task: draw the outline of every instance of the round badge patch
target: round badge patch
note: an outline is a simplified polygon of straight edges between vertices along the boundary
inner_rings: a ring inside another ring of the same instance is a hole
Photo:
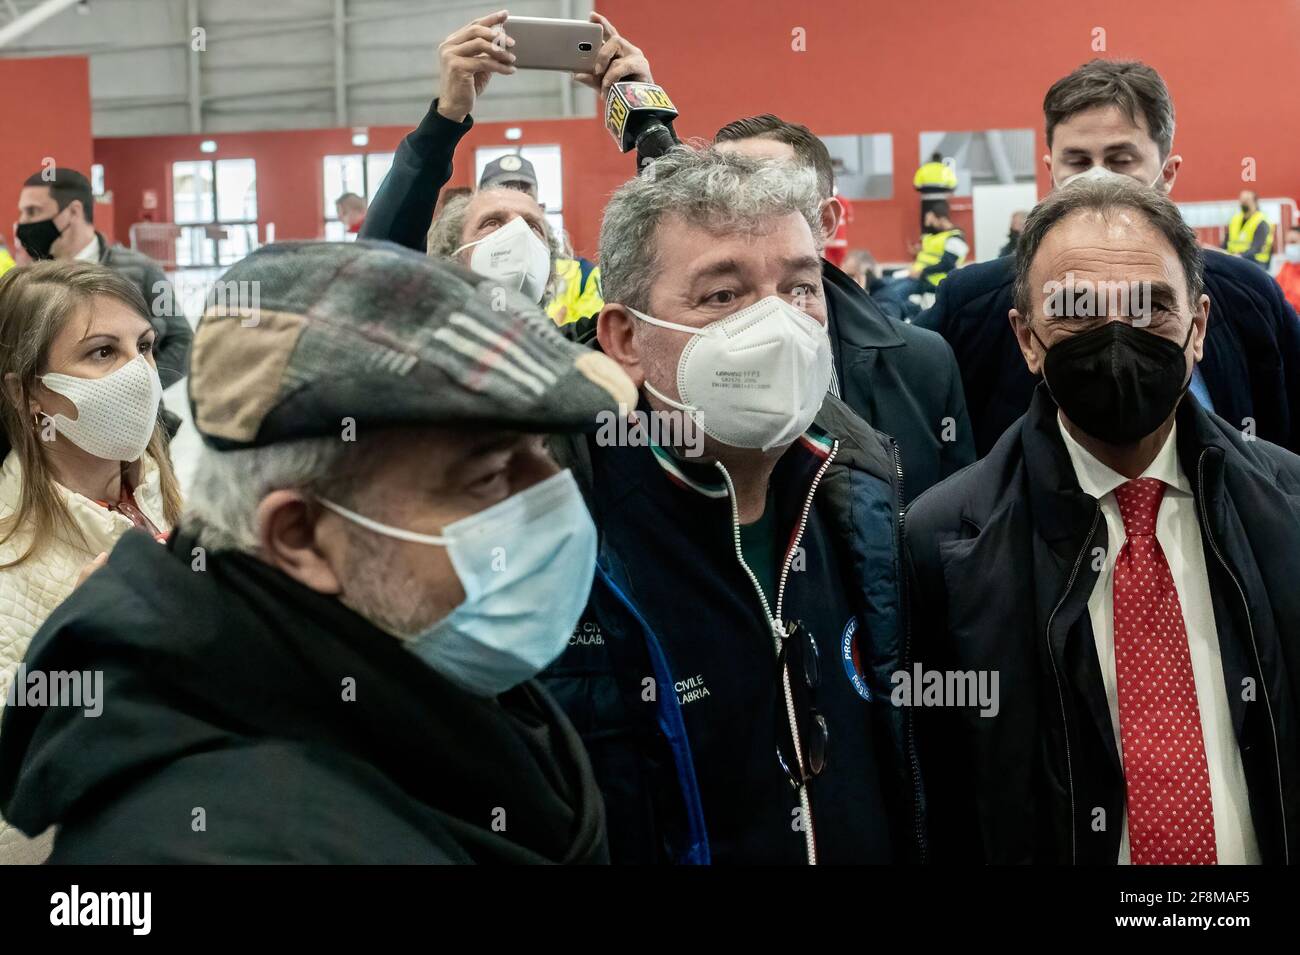
[[[521,169],[521,161],[519,157],[514,155],[506,155],[500,159],[500,169],[512,172]]]
[[[872,698],[871,693],[863,677],[858,644],[856,637],[858,625],[857,617],[851,617],[844,628],[841,638],[841,652],[845,671],[855,691],[865,700],[870,702]]]

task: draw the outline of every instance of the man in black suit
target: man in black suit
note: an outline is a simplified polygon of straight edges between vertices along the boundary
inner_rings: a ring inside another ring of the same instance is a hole
[[[1045,376],[1026,411],[979,462],[920,497],[905,515],[911,668],[890,699],[908,709],[921,766],[932,861],[947,864],[1285,864],[1300,859],[1300,592],[1293,583],[1300,547],[1300,457],[1211,414],[1186,390],[1195,368],[1209,356],[1215,310],[1203,287],[1203,251],[1169,197],[1117,176],[1058,188],[1031,212],[1017,247],[1014,308],[1005,319],[1028,367]],[[936,677],[953,688],[955,675],[987,689],[933,693]]]
[[[1188,388],[1204,408],[1231,422],[1248,438],[1260,438],[1300,451],[1300,321],[1273,279],[1249,262],[1208,248],[1204,253],[1205,284],[1213,314],[1203,359]],[[1094,60],[1054,83],[1044,99],[1048,153],[1044,158],[1056,187],[1080,175],[1122,174],[1167,193],[1172,189],[1183,158],[1173,152],[1174,106],[1163,80],[1155,70],[1141,62]],[[952,345],[960,368],[978,456],[985,456],[1000,435],[1028,409],[1037,379],[1027,370],[1006,317],[1012,307],[1013,255],[957,270],[939,287],[934,305],[916,319],[916,324],[939,332]]]

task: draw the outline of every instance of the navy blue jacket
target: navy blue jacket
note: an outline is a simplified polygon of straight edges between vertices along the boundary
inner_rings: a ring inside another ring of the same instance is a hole
[[[540,677],[582,736],[605,798],[612,862],[804,862],[803,836],[790,825],[799,800],[776,758],[778,733],[787,733],[771,615],[802,622],[818,643],[822,677],[813,702],[830,725],[826,770],[809,785],[820,862],[889,862],[921,860],[924,840],[919,770],[908,742],[907,712],[889,703],[890,676],[903,666],[905,632],[900,569],[900,471],[896,448],[829,395],[815,425],[787,451],[773,473],[771,499],[785,569],[783,595],[764,603],[741,562],[732,499],[716,465],[677,458],[658,447],[611,447],[591,438],[564,439],[555,451],[579,480],[600,533],[597,571],[590,602],[563,656]]]
[[[1206,249],[1204,279],[1211,303],[1204,359],[1199,366],[1216,413],[1241,430],[1254,420],[1254,436],[1300,452],[1300,321],[1275,281],[1251,262]],[[956,270],[938,287],[934,304],[915,319],[915,324],[938,331],[954,349],[961,374],[978,457],[986,455],[1004,431],[1027,410],[1038,378],[1028,372],[1007,318],[1012,305],[1013,255]]]

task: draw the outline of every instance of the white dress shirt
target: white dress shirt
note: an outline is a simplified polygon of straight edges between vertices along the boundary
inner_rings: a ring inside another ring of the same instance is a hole
[[[74,258],[79,261],[98,262],[100,253],[98,236],[96,234],[91,240]]]
[[[1158,479],[1167,485],[1156,519],[1156,538],[1168,562],[1185,623],[1208,768],[1218,862],[1222,864],[1259,864],[1260,856],[1251,819],[1245,775],[1232,724],[1205,558],[1191,485],[1176,455],[1176,426],[1142,477]],[[1114,490],[1129,480],[1097,459],[1070,435],[1058,417],[1058,425],[1081,489],[1098,500],[1106,523],[1109,543],[1103,567],[1087,604],[1117,748],[1122,749],[1116,678],[1113,614],[1113,576],[1117,556],[1127,538]],[[1130,864],[1127,818],[1123,820],[1118,863]]]

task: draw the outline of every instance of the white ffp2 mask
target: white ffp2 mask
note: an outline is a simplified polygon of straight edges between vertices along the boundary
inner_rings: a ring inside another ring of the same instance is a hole
[[[690,414],[696,425],[715,440],[733,447],[768,449],[793,442],[809,427],[822,404],[832,377],[832,352],[826,327],[779,296],[774,295],[700,328],[663,321],[633,309],[628,309],[644,322],[693,335],[679,356],[676,385],[682,400],[677,402],[658,391],[647,380],[646,389],[661,401]]]
[[[46,387],[72,401],[78,413],[75,421],[59,413],[51,416],[57,430],[79,448],[100,459],[133,462],[142,455],[156,426],[162,390],[158,373],[142,354],[102,378],[85,378],[57,373],[48,373],[39,377]]]
[[[1055,186],[1059,189],[1077,181],[1105,181],[1115,178],[1134,178],[1114,171],[1102,165],[1093,165],[1087,170],[1070,175]],[[1139,180],[1134,180],[1149,188],[1156,188],[1163,177],[1163,166],[1161,171],[1151,183],[1143,183]]]
[[[476,273],[498,281],[539,304],[545,292],[551,270],[551,252],[522,217],[517,217],[483,238],[463,245],[455,251],[454,256],[468,248],[474,248],[469,266]]]

